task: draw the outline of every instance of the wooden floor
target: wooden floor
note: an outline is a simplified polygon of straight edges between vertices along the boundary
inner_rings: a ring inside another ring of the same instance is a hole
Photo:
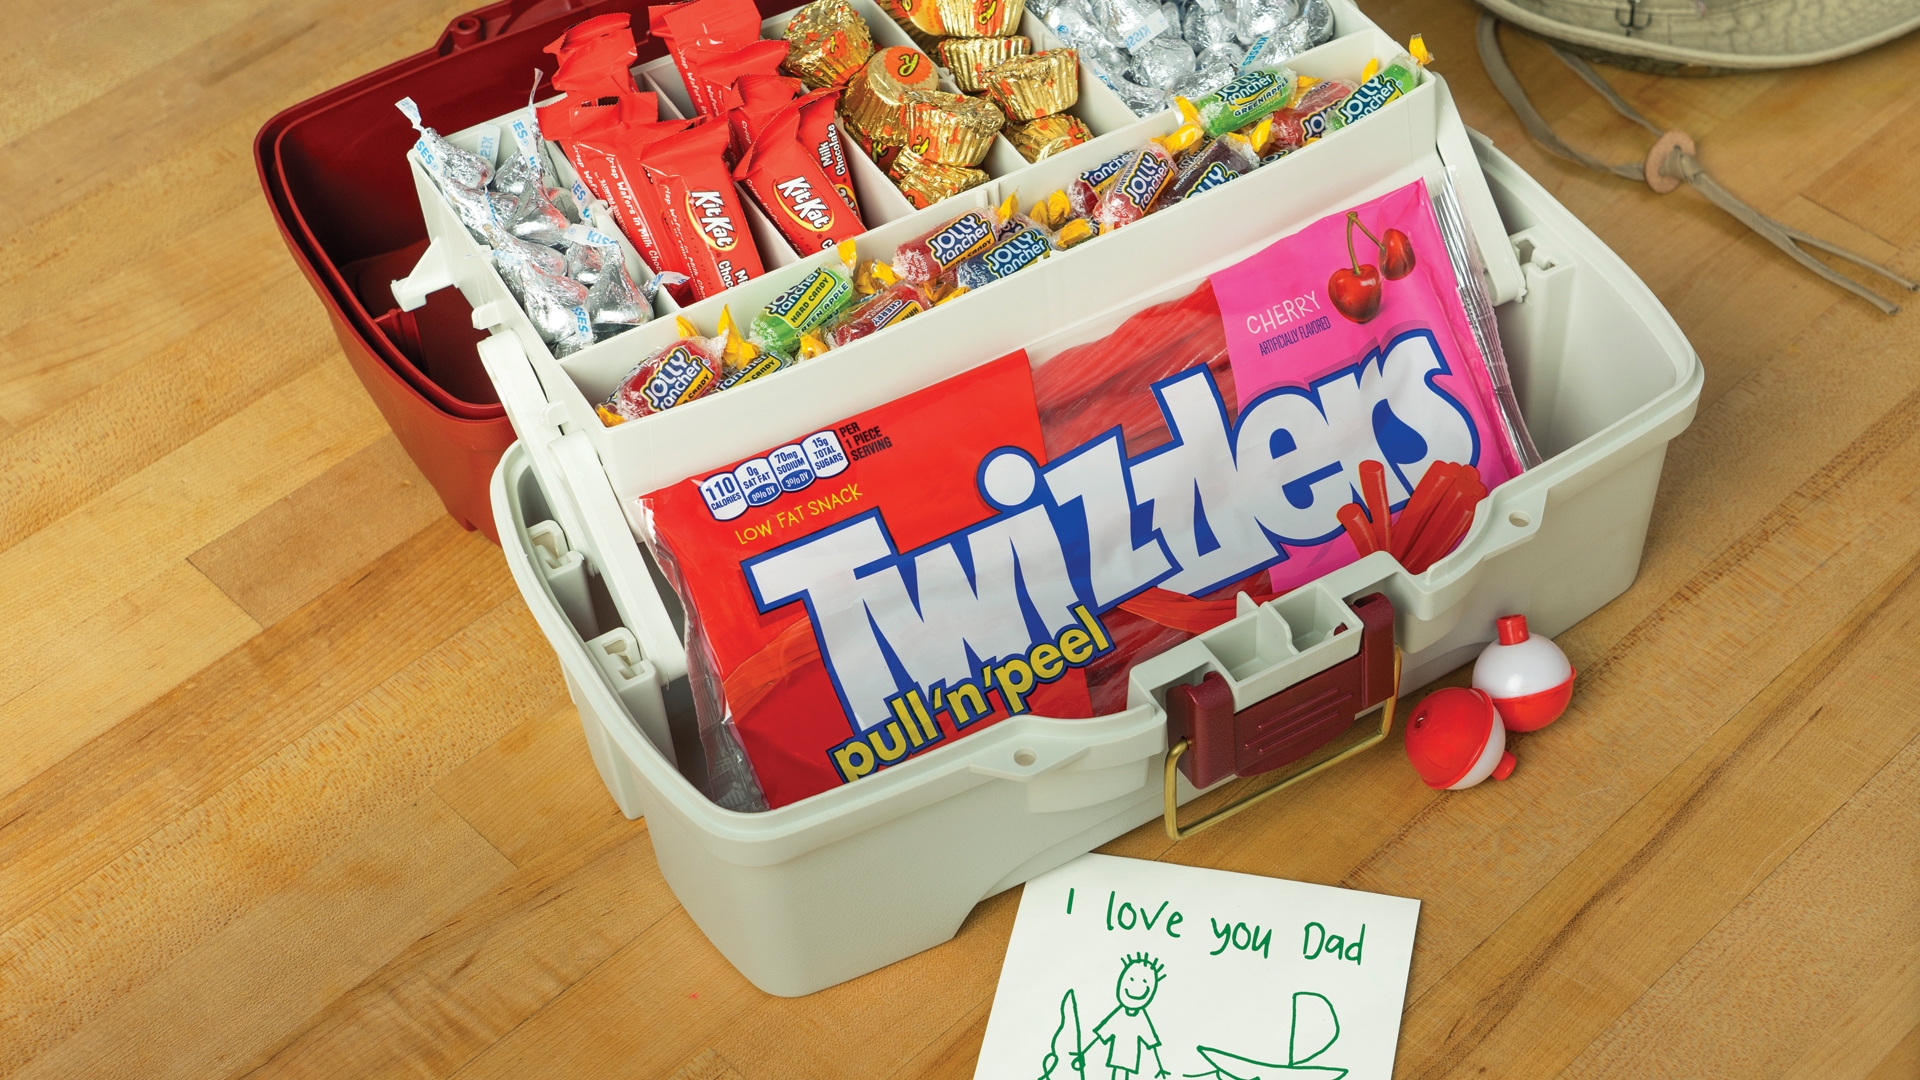
[[[75,0],[11,6],[0,62],[0,751],[0,1075],[16,1077],[970,1077],[1019,891],[982,902],[952,943],[807,999],[774,999],[747,985],[702,938],[662,883],[643,823],[623,820],[599,783],[554,660],[492,546],[447,519],[350,372],[318,304],[276,234],[250,162],[250,137],[273,112],[422,47],[472,0],[190,0],[174,4]],[[1549,159],[1529,143],[1478,67],[1467,0],[1376,0],[1367,7],[1396,36],[1425,30],[1465,114],[1615,248],[1671,309],[1707,366],[1698,420],[1671,448],[1638,583],[1561,639],[1583,676],[1573,712],[1526,743],[1515,780],[1452,796],[1422,788],[1395,745],[1176,848],[1147,826],[1102,850],[1420,897],[1424,906],[1397,1066],[1400,1077],[1920,1078],[1920,405],[1920,308],[1891,319],[1809,276],[1687,190],[1665,197]],[[1649,118],[1693,133],[1706,166],[1765,212],[1920,274],[1920,36],[1815,71],[1671,81],[1602,69]],[[1614,160],[1638,160],[1649,143],[1531,41],[1512,41],[1515,66],[1565,136]]]

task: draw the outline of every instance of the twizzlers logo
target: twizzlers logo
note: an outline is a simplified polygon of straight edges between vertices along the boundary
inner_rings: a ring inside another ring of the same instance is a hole
[[[1030,692],[1111,649],[1101,615],[1149,587],[1197,597],[1290,558],[1287,548],[1312,548],[1344,534],[1336,512],[1352,500],[1362,460],[1386,460],[1390,502],[1401,504],[1435,461],[1478,462],[1480,440],[1464,408],[1434,381],[1452,372],[1432,332],[1415,328],[1308,386],[1284,386],[1259,395],[1231,418],[1207,367],[1189,369],[1152,386],[1173,441],[1129,457],[1119,427],[1041,465],[1016,447],[996,449],[978,467],[979,494],[997,511],[983,521],[910,550],[898,548],[879,507],[746,559],[740,564],[761,613],[803,602],[853,736],[829,752],[839,776],[848,781],[900,758],[900,731],[938,735],[932,717],[946,711],[956,731],[992,712],[991,694],[1012,714],[1027,712]],[[767,501],[781,490],[771,478],[722,476],[726,490],[705,491],[715,515],[743,512],[757,483]]]
[[[831,207],[816,194],[805,176],[797,176],[775,184],[782,208],[795,220],[812,231],[823,232],[831,227],[834,217]]]
[[[687,198],[688,215],[694,226],[702,232],[710,246],[723,251],[736,247],[738,227],[727,210],[726,203],[720,192],[713,190],[689,190]]]

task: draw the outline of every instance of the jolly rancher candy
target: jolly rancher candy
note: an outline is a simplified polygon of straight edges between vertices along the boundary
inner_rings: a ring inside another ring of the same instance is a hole
[[[1172,156],[1165,147],[1156,142],[1149,142],[1146,146],[1130,153],[1099,195],[1091,216],[1101,228],[1117,228],[1136,222],[1147,214],[1174,176],[1175,168]]]
[[[1217,91],[1192,101],[1180,96],[1175,100],[1185,123],[1198,125],[1207,136],[1215,138],[1248,125],[1288,105],[1293,96],[1296,78],[1288,68],[1253,68],[1238,75]]]
[[[801,280],[774,298],[750,323],[747,334],[749,342],[763,350],[792,359],[799,354],[803,335],[833,320],[851,305],[855,297],[853,274],[855,244],[849,240],[838,245],[839,265],[823,265],[815,268]]]
[[[987,209],[969,210],[935,230],[900,245],[892,261],[893,268],[902,280],[914,283],[927,282],[947,272],[964,260],[991,247],[995,239],[995,222]]]
[[[596,410],[608,426],[644,417],[704,396],[717,388],[722,374],[723,340],[699,336],[690,322],[680,318],[680,338],[653,352],[622,379],[608,398]]]

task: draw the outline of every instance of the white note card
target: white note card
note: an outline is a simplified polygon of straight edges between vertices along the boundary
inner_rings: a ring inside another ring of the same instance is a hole
[[[1417,900],[1193,867],[1089,854],[1026,884],[975,1072],[976,1080],[1152,1080],[1169,1077],[1229,1080],[1391,1080],[1419,908]]]

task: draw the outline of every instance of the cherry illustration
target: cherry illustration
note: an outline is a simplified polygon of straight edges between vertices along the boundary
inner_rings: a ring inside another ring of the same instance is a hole
[[[1390,280],[1396,280],[1406,277],[1415,268],[1415,259],[1410,239],[1400,230],[1388,228],[1383,235],[1381,245],[1382,250],[1381,269],[1383,276]]]
[[[1354,225],[1358,223],[1357,214],[1350,212],[1348,216],[1347,242],[1351,267],[1336,270],[1331,276],[1327,285],[1329,297],[1335,307],[1343,316],[1356,323],[1366,323],[1378,313],[1382,298],[1381,276],[1378,270],[1373,264],[1361,265],[1354,254],[1352,232]]]
[[[1349,213],[1349,237],[1353,226],[1357,225],[1380,250],[1382,275],[1389,280],[1396,280],[1406,277],[1415,268],[1415,258],[1410,239],[1405,233],[1397,229],[1386,229],[1383,237],[1377,237],[1359,221],[1357,214]]]

